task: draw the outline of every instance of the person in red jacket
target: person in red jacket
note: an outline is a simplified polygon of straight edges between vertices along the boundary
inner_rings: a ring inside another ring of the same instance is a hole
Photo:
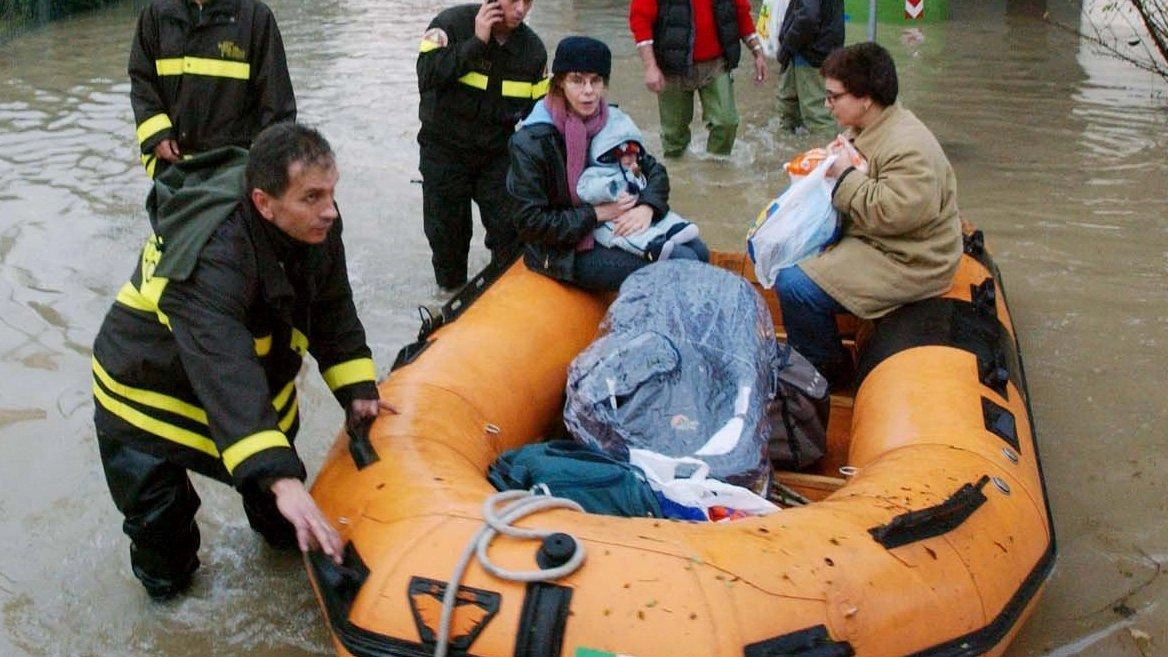
[[[701,100],[703,121],[708,129],[707,152],[717,155],[730,155],[735,140],[739,120],[730,72],[738,65],[741,53],[740,40],[753,52],[754,82],[761,85],[767,77],[767,68],[759,38],[755,32],[749,0],[630,0],[629,24],[644,68],[644,78],[647,88],[658,96],[663,154],[667,157],[679,157],[684,153],[691,139],[690,124],[693,117],[693,93],[697,92]]]

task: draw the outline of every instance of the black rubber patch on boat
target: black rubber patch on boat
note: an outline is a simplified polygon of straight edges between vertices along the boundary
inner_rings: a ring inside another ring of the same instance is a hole
[[[305,556],[310,577],[314,582],[323,604],[325,616],[335,635],[349,652],[357,657],[431,657],[434,651],[433,644],[427,645],[374,632],[358,626],[349,621],[348,616],[355,598],[369,571],[352,544],[348,543],[345,547],[341,567],[334,564],[330,557],[319,551],[310,551]],[[465,654],[455,651],[451,654]]]
[[[449,633],[449,650],[466,653],[482,630],[497,613],[501,602],[500,593],[460,585],[456,592],[454,604],[455,608]],[[425,644],[434,645],[437,639],[443,603],[448,583],[428,578],[413,576],[408,585],[409,603],[419,635]]]
[[[321,597],[329,608],[334,610],[343,617],[347,617],[354,599],[367,578],[370,571],[350,541],[344,545],[341,564],[337,565],[328,557],[318,550],[307,553],[321,591]]]
[[[1017,433],[1016,421],[1012,412],[987,398],[981,397],[981,403],[985,428],[1005,441],[1016,451],[1021,451],[1020,445]]]
[[[868,529],[875,540],[887,549],[895,548],[914,542],[942,535],[956,528],[961,524],[987,500],[981,490],[989,480],[989,476],[982,476],[976,484],[965,484],[946,500],[940,504],[923,509],[912,511],[896,516],[888,524]]]
[[[996,316],[981,311],[974,303],[953,299],[933,298],[904,305],[874,322],[872,335],[861,355],[858,368],[858,385],[881,362],[903,351],[922,346],[947,346],[963,350],[976,355],[979,380],[1000,395],[1006,396],[1008,382],[1013,381],[1018,389],[1024,391],[1021,367],[1013,338]]]
[[[833,641],[824,625],[819,625],[747,645],[744,650],[744,657],[852,657],[855,653],[850,643]]]
[[[514,657],[557,657],[561,656],[566,621],[569,614],[572,594],[571,588],[543,582],[527,583],[525,598],[518,625],[519,630],[515,642]]]

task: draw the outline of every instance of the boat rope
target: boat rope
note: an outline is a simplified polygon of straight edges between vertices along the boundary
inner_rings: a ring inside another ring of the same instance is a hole
[[[585,556],[583,545],[573,537],[575,549],[567,561],[557,566],[521,571],[505,569],[491,562],[488,553],[489,544],[499,534],[522,539],[542,539],[561,532],[516,527],[511,524],[521,518],[539,511],[556,508],[566,508],[584,512],[583,508],[575,501],[546,494],[545,486],[543,494],[527,490],[509,490],[492,495],[485,500],[483,507],[484,523],[464,548],[443,594],[441,614],[434,653],[434,657],[445,657],[448,650],[450,627],[460,582],[472,557],[476,556],[481,566],[489,573],[502,579],[521,582],[549,581],[564,577],[572,573],[583,563]]]

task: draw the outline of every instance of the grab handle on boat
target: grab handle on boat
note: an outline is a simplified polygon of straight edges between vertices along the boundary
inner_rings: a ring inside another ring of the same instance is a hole
[[[351,427],[347,428],[349,440],[349,451],[358,471],[380,460],[379,456],[372,445],[368,433],[372,423],[366,423],[355,429]]]
[[[971,301],[974,306],[975,310],[978,314],[994,317],[997,315],[996,300],[996,286],[993,277],[988,277],[980,284],[974,285],[970,284]]]
[[[991,479],[984,475],[974,484],[966,483],[944,502],[928,508],[907,512],[895,517],[887,524],[868,529],[875,540],[887,549],[898,547],[914,542],[944,534],[956,528],[970,516],[988,499],[981,490]]]
[[[965,235],[963,239],[963,252],[975,257],[982,255],[985,251],[985,246],[984,233],[979,229]]]

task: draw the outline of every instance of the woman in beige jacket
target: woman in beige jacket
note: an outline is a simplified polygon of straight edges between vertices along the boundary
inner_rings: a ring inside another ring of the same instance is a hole
[[[836,386],[847,386],[851,377],[851,362],[840,341],[834,318],[835,313],[847,311],[865,319],[878,318],[901,305],[940,294],[949,287],[962,251],[954,172],[935,136],[909,111],[895,104],[898,90],[895,66],[889,52],[876,43],[860,43],[834,51],[823,64],[827,105],[867,164],[858,168],[850,166],[849,158],[840,157],[827,173],[837,180],[832,196],[833,206],[841,212],[843,236],[836,246],[780,272],[776,283],[783,317],[791,345],[810,360]]]

